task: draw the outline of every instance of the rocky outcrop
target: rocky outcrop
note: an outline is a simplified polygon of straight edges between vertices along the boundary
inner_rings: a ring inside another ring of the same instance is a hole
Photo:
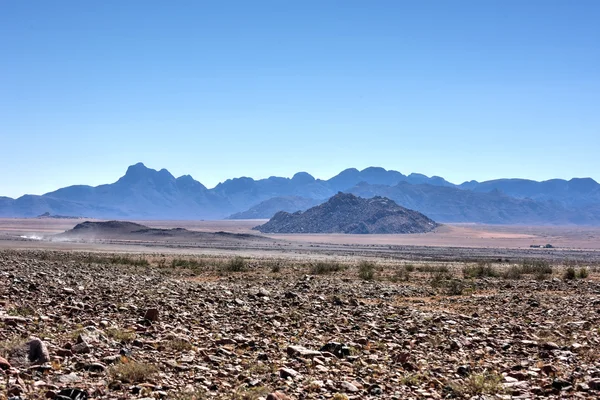
[[[390,234],[423,233],[428,232],[436,228],[438,224],[421,213],[401,207],[390,199],[379,197],[367,199],[340,192],[324,203],[306,211],[293,213],[279,212],[266,223],[254,228],[264,233],[336,233],[359,234]]]

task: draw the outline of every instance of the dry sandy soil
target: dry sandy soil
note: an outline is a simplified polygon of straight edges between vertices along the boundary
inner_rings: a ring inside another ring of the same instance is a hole
[[[286,242],[343,245],[376,245],[451,247],[527,249],[532,245],[551,244],[556,247],[565,249],[600,250],[600,227],[554,226],[514,226],[463,224],[443,225],[434,232],[422,234],[390,235],[301,234],[279,235],[263,235]],[[74,219],[0,219],[0,238],[6,239],[19,236],[40,237],[60,233],[72,228],[84,220]],[[190,230],[204,232],[213,232],[222,231],[234,233],[243,233],[260,234],[253,227],[265,222],[265,220],[224,220],[220,221],[134,221],[153,228],[184,228]]]

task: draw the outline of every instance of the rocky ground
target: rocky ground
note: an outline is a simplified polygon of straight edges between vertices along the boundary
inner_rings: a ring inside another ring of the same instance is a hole
[[[0,260],[0,399],[88,399],[168,398],[173,399],[306,399],[577,398],[600,397],[600,271],[597,266],[569,270],[561,266],[463,264],[450,262],[393,263],[378,259],[373,263],[342,262],[302,263],[283,260],[250,260],[189,257],[177,259],[155,255],[134,256],[30,251],[3,251]]]

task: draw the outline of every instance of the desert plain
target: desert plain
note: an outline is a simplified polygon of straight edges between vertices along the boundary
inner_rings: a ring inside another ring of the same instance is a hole
[[[113,234],[83,237],[61,235],[83,219],[0,219],[0,399],[156,399],[459,399],[599,398],[600,389],[600,227],[445,225],[430,233],[409,235],[263,235],[251,229],[262,221],[134,221],[153,229],[150,234],[129,235]],[[161,231],[175,228],[187,229],[172,235]]]

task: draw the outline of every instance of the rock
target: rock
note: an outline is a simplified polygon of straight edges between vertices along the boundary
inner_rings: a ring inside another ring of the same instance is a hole
[[[542,372],[547,375],[556,375],[557,371],[556,367],[555,367],[552,365],[546,364],[548,365],[543,365],[541,369]]]
[[[10,386],[7,392],[8,395],[18,396],[22,394],[24,391],[23,387],[21,385],[17,384]]]
[[[470,375],[471,371],[471,370],[470,366],[466,365],[462,365],[457,368],[457,374],[463,377],[466,377]]]
[[[62,396],[66,399],[75,400],[87,400],[89,395],[86,391],[79,389],[72,389],[68,388],[66,389],[62,389],[58,394],[58,396]]]
[[[5,358],[1,357],[0,358],[0,369],[3,370],[7,370],[13,367],[11,365]]]
[[[590,386],[587,384],[582,382],[577,384],[576,383],[575,389],[578,391],[582,391],[586,392],[590,390]]]
[[[270,296],[270,292],[266,289],[262,287],[258,290],[257,296],[260,297],[268,297]]]
[[[103,372],[106,370],[106,366],[104,364],[96,362],[97,363],[92,363],[85,366],[84,369],[91,372]]]
[[[65,374],[56,376],[54,379],[58,382],[60,383],[69,385],[82,382],[83,379],[76,374],[74,373],[68,373],[70,374]]]
[[[281,378],[286,379],[289,377],[294,378],[299,375],[299,372],[295,371],[294,369],[288,368],[280,368],[279,370],[279,374]]]
[[[305,347],[299,346],[288,346],[287,351],[288,356],[293,357],[299,357],[310,358],[323,355],[322,354],[322,353],[323,352],[306,349]]]
[[[0,320],[4,322],[6,325],[11,326],[16,326],[20,324],[25,324],[29,322],[27,318],[16,316],[6,316],[2,315],[4,316],[0,316]]]
[[[29,350],[28,351],[28,358],[30,362],[37,365],[45,363],[50,361],[50,357],[47,349],[45,344],[40,339],[36,338],[32,338],[28,343]]]
[[[149,308],[151,309],[147,309],[144,315],[144,319],[151,322],[157,322],[159,319],[159,310],[155,308]]]
[[[600,391],[600,378],[596,378],[587,382],[587,384],[591,390]]]
[[[87,354],[91,352],[91,349],[87,342],[83,341],[72,346],[71,351],[75,354]]]
[[[556,350],[560,349],[560,346],[557,344],[553,342],[545,342],[547,343],[543,343],[541,347],[546,350]]]
[[[350,355],[350,349],[345,345],[341,343],[334,342],[330,342],[326,344],[319,350],[322,352],[328,352],[333,354],[338,358],[342,358],[346,357]]]
[[[367,390],[369,394],[376,396],[379,396],[383,394],[383,389],[380,385],[374,384],[372,385],[370,385]]]
[[[558,390],[564,390],[571,387],[571,383],[567,381],[560,379],[554,379],[554,380],[552,383],[552,387]]]
[[[277,391],[267,395],[266,400],[291,400],[291,398],[283,393],[278,391]]]
[[[69,357],[73,356],[73,354],[72,350],[68,349],[57,349],[55,354],[61,357]]]
[[[345,381],[341,383],[340,386],[342,389],[343,390],[350,393],[355,393],[359,391],[358,387],[353,384]]]

